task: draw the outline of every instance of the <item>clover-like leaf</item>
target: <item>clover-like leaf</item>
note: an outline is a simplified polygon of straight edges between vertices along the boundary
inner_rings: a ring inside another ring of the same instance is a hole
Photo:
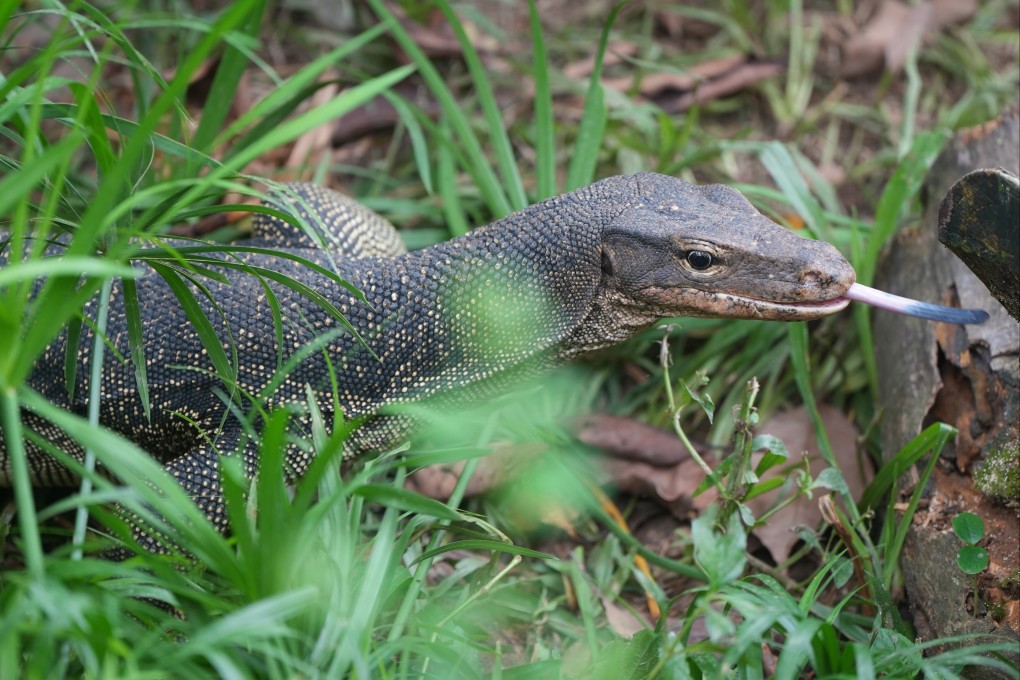
[[[953,518],[952,523],[953,529],[957,536],[965,543],[972,546],[979,542],[984,537],[985,525],[983,521],[978,515],[969,512],[965,512],[957,515]]]

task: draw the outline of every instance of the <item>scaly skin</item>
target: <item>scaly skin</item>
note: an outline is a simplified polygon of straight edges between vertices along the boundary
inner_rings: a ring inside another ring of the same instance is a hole
[[[518,378],[627,339],[664,317],[693,316],[795,320],[818,318],[842,310],[855,272],[832,245],[799,237],[762,216],[739,193],[721,186],[698,187],[658,174],[611,178],[530,207],[460,238],[406,254],[389,226],[371,213],[334,193],[300,185],[296,212],[323,219],[325,250],[302,231],[272,219],[257,218],[254,242],[292,251],[334,271],[365,293],[363,302],[327,277],[286,260],[260,254],[239,254],[245,262],[284,273],[324,295],[341,311],[368,345],[361,345],[350,332],[337,333],[325,350],[337,376],[339,400],[333,399],[324,352],[310,352],[281,383],[265,393],[279,365],[323,332],[340,325],[316,303],[286,288],[234,270],[222,270],[229,283],[205,281],[217,307],[198,295],[225,348],[237,348],[236,384],[249,394],[263,394],[265,406],[304,402],[310,387],[328,423],[336,406],[348,417],[370,418],[345,444],[345,457],[387,447],[407,435],[414,422],[393,410],[402,404],[432,400],[446,406],[492,394]],[[146,422],[130,362],[107,361],[102,384],[101,423],[148,449],[182,485],[219,529],[227,529],[219,477],[219,455],[242,455],[249,476],[258,470],[257,447],[239,444],[241,428],[216,392],[225,390],[200,341],[164,280],[153,273],[138,281],[152,416]],[[86,350],[93,343],[87,325],[82,333],[74,403],[69,403],[63,379],[64,338],[58,339],[38,361],[29,383],[62,408],[84,414],[89,387]],[[44,452],[29,443],[30,463],[36,485],[70,485],[76,480]],[[129,356],[121,291],[114,289],[106,334],[124,357]],[[81,456],[79,447],[32,413],[24,413],[25,423],[70,453]],[[296,444],[287,452],[291,476],[305,471],[312,453]],[[283,319],[282,328],[276,328],[265,285],[275,293]],[[0,439],[0,483],[10,484],[8,461]],[[295,202],[280,198],[281,208],[295,210]],[[298,432],[308,420],[297,417]],[[85,310],[94,315],[95,300]]]

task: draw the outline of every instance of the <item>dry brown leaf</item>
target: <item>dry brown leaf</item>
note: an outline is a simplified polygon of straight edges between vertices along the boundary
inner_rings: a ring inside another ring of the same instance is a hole
[[[609,67],[620,63],[627,57],[632,57],[638,53],[638,46],[635,42],[621,40],[608,43],[603,59],[603,68]],[[588,77],[595,68],[595,55],[590,56],[566,65],[563,69],[564,75],[572,79],[582,79]]]
[[[691,457],[675,434],[633,419],[605,414],[594,414],[580,418],[575,429],[575,436],[583,443],[616,456],[661,467],[677,464]]]
[[[640,77],[639,94],[657,104],[669,113],[681,112],[695,104],[708,102],[737,92],[759,81],[782,74],[785,68],[777,62],[765,61],[746,55],[739,54],[708,61],[695,65],[681,73],[671,72],[648,73]],[[636,75],[603,79],[603,84],[626,93],[634,87]]]
[[[766,677],[774,677],[778,666],[778,658],[766,642],[761,643],[762,655],[762,666]]]
[[[480,495],[515,478],[540,454],[546,449],[540,445],[531,446],[517,445],[495,445],[491,453],[478,460],[478,464],[466,490],[467,497]],[[408,477],[405,487],[428,497],[443,501],[448,500],[464,468],[464,461],[450,464],[439,464],[426,467],[416,471]]]
[[[897,0],[885,0],[871,19],[859,30],[848,38],[842,48],[842,74],[847,77],[859,76],[883,68],[897,72],[904,64],[911,50],[915,49],[922,39],[930,39],[944,28],[965,21],[977,11],[977,0],[929,0],[913,5]]]
[[[947,26],[956,25],[968,20],[976,14],[979,6],[978,0],[930,0],[933,6],[935,26],[940,29]]]
[[[821,520],[816,493],[814,499],[801,496],[771,517],[766,525],[754,529],[753,533],[769,551],[777,564],[784,562],[799,539],[795,529],[802,526],[817,527]],[[790,454],[790,463],[800,460],[800,455],[806,452],[812,477],[816,477],[827,465],[820,455],[812,426],[806,410],[802,407],[778,414],[760,426],[759,432],[777,437],[785,443]],[[857,430],[843,413],[833,407],[821,404],[819,410],[837,462],[854,498],[859,498],[867,482],[861,472],[857,454]],[[746,502],[757,517],[774,503],[779,489]],[[780,468],[775,468],[763,477],[767,479],[781,474]]]
[[[650,73],[641,76],[639,93],[647,97],[653,97],[670,90],[686,91],[691,89],[699,83],[715,78],[721,77],[748,62],[747,55],[737,54],[700,63],[693,66],[681,73],[673,72]],[[603,84],[622,91],[628,91],[634,84],[635,76],[630,75],[618,78],[604,79]]]
[[[617,604],[611,599],[605,596],[600,596],[601,602],[605,611],[607,620],[612,629],[623,638],[628,639],[632,637],[640,631],[651,627],[629,610]]]
[[[750,59],[741,65],[702,84],[695,90],[681,94],[677,97],[665,100],[653,99],[666,113],[678,113],[686,110],[697,104],[702,104],[734,94],[754,84],[784,74],[785,67],[777,62]]]
[[[601,461],[600,467],[607,477],[607,481],[623,491],[637,495],[651,495],[665,502],[675,511],[682,515],[692,506],[691,498],[704,476],[699,466],[691,459],[675,465],[659,466],[629,460],[608,458]],[[699,497],[698,502],[710,500]]]
[[[627,418],[600,416],[584,420],[576,436],[586,443],[613,455],[599,463],[607,482],[626,492],[657,497],[677,516],[684,516],[691,510],[700,511],[717,498],[712,488],[696,497],[692,495],[705,477],[697,462],[689,458],[675,435]],[[821,519],[815,500],[801,497],[771,517],[768,524],[755,530],[755,534],[778,563],[784,561],[799,539],[794,529],[800,526],[817,526]],[[770,434],[783,440],[791,455],[791,465],[807,453],[812,476],[816,476],[826,465],[818,452],[814,432],[806,412],[801,408],[777,415],[758,429],[763,434]],[[857,430],[839,410],[822,404],[819,409],[838,463],[855,498],[859,496],[866,483],[857,460]],[[755,515],[760,515],[774,503],[778,494],[778,490],[747,501]],[[783,473],[780,469],[774,469],[765,475],[766,479]],[[754,461],[759,460],[762,454],[755,454]]]
[[[579,440],[608,454],[598,465],[604,476],[603,482],[634,495],[655,497],[664,502],[677,517],[684,517],[692,507],[691,497],[703,477],[700,467],[690,456],[675,434],[631,418],[603,414],[589,416],[580,420],[574,434]],[[708,503],[713,496],[709,494],[698,498],[699,503]]]

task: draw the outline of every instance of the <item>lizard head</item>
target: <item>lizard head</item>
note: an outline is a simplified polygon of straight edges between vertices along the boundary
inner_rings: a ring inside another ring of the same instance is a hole
[[[844,295],[856,279],[854,269],[831,244],[799,237],[760,214],[738,191],[719,185],[696,186],[668,176],[647,173],[633,176],[639,196],[604,231],[602,245],[602,283],[611,298],[634,314],[658,317],[693,316],[782,320],[806,320],[826,316],[844,309],[850,301]]]

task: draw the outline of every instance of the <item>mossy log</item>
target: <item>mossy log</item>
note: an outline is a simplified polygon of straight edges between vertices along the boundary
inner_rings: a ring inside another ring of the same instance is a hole
[[[918,225],[898,233],[879,267],[876,286],[899,295],[965,307],[979,307],[991,312],[991,319],[982,326],[960,326],[910,319],[878,311],[874,317],[881,406],[883,410],[882,443],[887,460],[930,423],[940,420],[957,428],[960,434],[945,450],[913,523],[903,554],[904,582],[920,640],[966,633],[989,635],[998,640],[1016,641],[1020,632],[1020,589],[1008,581],[1020,563],[1020,515],[1009,499],[974,486],[988,460],[1017,469],[1020,410],[1020,326],[994,298],[979,278],[937,240],[940,203],[961,177],[981,168],[1001,168],[1020,175],[1020,123],[1015,109],[989,124],[959,132],[938,158],[925,181],[923,217]],[[980,578],[980,601],[974,601],[972,582],[955,564],[955,553],[962,544],[951,531],[952,517],[965,510],[979,514],[989,527],[982,545],[991,553],[990,566]],[[958,221],[971,216],[962,200],[952,209]],[[917,474],[900,479],[902,491],[909,493]],[[988,207],[979,199],[968,208]],[[987,669],[981,677],[1001,677]],[[1020,650],[1011,661],[1020,663]]]

